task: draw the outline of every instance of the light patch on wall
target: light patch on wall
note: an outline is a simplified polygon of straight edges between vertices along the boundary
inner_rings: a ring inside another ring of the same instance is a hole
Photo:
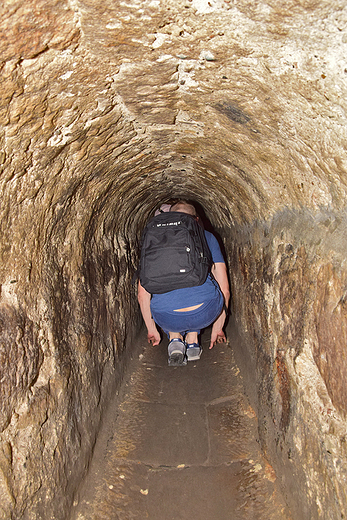
[[[114,29],[121,29],[122,27],[122,23],[120,22],[111,22],[106,25],[106,28],[111,30]]]
[[[69,79],[70,77],[73,73],[73,71],[67,71],[66,73],[59,77],[59,79],[66,80],[64,79]]]
[[[12,279],[0,285],[0,291],[1,301],[7,303],[16,307],[18,306],[18,302],[17,295],[15,290],[17,282],[17,281],[18,280]]]
[[[192,7],[197,10],[198,14],[206,14],[221,10],[225,6],[225,2],[222,0],[193,0],[192,3]]]
[[[166,34],[158,33],[154,36],[156,36],[156,38],[152,45],[153,48],[157,48],[161,47],[168,37]]]

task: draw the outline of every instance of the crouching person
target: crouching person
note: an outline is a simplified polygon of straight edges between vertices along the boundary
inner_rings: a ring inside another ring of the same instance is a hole
[[[200,331],[213,323],[209,349],[216,344],[225,342],[226,338],[223,329],[225,323],[230,294],[226,265],[217,240],[212,233],[205,231],[200,224],[194,206],[188,202],[180,201],[169,208],[170,215],[155,217],[150,224],[150,230],[143,240],[143,248],[141,252],[140,277],[138,284],[138,299],[143,318],[146,325],[148,342],[157,345],[161,342],[157,324],[169,337],[168,354],[170,366],[185,365],[188,361],[199,360],[202,351],[199,341]]]

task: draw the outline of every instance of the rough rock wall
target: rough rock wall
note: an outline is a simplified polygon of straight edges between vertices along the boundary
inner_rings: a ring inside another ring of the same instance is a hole
[[[265,225],[253,225],[246,231],[240,230],[233,244],[230,262],[234,288],[234,311],[242,335],[237,346],[239,363],[248,382],[248,388],[253,388],[253,399],[258,405],[260,435],[265,453],[273,460],[285,483],[286,494],[295,518],[318,518],[331,519],[344,518],[346,499],[346,383],[347,378],[346,351],[346,213],[335,214],[325,209],[313,215],[305,210],[294,212],[286,208]],[[257,383],[253,385],[255,372]]]
[[[346,178],[346,6],[342,0],[327,1],[167,0],[132,0],[125,2],[85,0],[25,1],[5,0],[0,9],[1,36],[0,41],[1,92],[0,113],[1,252],[0,437],[0,518],[67,518],[75,490],[86,468],[104,406],[121,377],[126,341],[139,323],[132,277],[140,231],[148,215],[160,200],[173,196],[188,196],[200,203],[224,239],[232,274],[235,316],[244,349],[243,364],[256,379],[254,398],[259,404],[262,442],[288,489],[288,500],[300,517],[341,519],[347,504],[344,487],[346,413],[345,218]]]

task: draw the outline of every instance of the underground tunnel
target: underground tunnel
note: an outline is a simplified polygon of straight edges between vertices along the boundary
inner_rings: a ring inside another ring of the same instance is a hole
[[[256,0],[129,0],[125,2],[85,0],[5,0],[0,8],[1,37],[0,170],[1,195],[0,334],[0,519],[69,519],[79,489],[86,476],[100,427],[110,404],[124,382],[142,326],[133,279],[138,260],[140,236],[147,219],[162,202],[175,197],[194,199],[224,243],[230,279],[232,300],[230,343],[250,402],[257,415],[259,445],[275,476],[294,520],[334,520],[346,518],[347,307],[346,152],[347,10],[345,0]]]

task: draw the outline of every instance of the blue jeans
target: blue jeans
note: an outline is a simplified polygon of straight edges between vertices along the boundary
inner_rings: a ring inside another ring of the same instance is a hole
[[[178,332],[183,336],[189,332],[195,332],[200,333],[200,330],[207,327],[217,319],[223,308],[224,299],[220,289],[215,292],[214,297],[196,309],[191,311],[183,311],[183,312],[163,310],[163,309],[152,311],[153,319],[169,337],[169,332]]]

